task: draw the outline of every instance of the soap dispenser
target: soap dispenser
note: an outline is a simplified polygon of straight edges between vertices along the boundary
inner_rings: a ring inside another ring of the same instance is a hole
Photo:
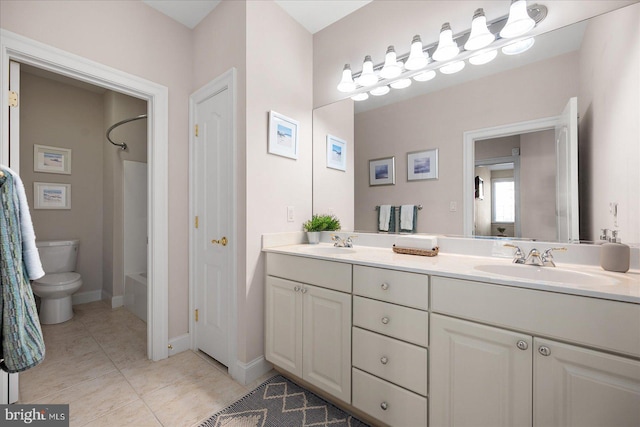
[[[607,271],[618,272],[624,273],[628,271],[630,262],[630,247],[627,245],[620,242],[620,238],[618,236],[618,230],[613,230],[603,229],[602,232],[601,239],[607,242],[602,244],[600,262],[603,269]],[[609,236],[609,231],[611,231],[611,236]]]

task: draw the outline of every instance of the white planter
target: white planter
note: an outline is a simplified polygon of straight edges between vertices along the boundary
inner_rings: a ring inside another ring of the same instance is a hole
[[[320,240],[320,238],[321,232],[307,232],[308,243],[311,244],[318,244]]]

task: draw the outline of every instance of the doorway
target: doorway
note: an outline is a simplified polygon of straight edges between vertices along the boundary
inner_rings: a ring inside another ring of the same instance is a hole
[[[3,100],[7,101],[10,63],[12,61],[28,65],[83,82],[88,83],[145,100],[148,106],[147,145],[149,161],[149,224],[148,229],[149,243],[148,252],[149,270],[148,277],[153,286],[149,287],[147,348],[149,359],[158,360],[168,357],[168,181],[166,175],[168,163],[168,88],[140,78],[15,34],[1,29],[1,53],[0,80],[6,85],[3,91]],[[11,141],[9,129],[9,102],[3,102],[1,107],[2,111],[2,139],[0,143],[0,163],[14,166],[19,165],[19,149]]]

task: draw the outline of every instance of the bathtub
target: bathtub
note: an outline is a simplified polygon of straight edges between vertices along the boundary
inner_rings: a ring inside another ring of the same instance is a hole
[[[128,274],[125,279],[125,289],[124,302],[125,308],[134,314],[146,323],[147,321],[147,272],[140,273]]]

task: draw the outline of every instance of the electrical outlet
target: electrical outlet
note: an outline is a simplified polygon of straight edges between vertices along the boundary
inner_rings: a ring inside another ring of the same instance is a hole
[[[287,206],[287,221],[290,222],[294,222],[294,206]]]
[[[454,201],[450,201],[449,207],[449,211],[452,212],[456,212],[457,210],[457,203]]]

